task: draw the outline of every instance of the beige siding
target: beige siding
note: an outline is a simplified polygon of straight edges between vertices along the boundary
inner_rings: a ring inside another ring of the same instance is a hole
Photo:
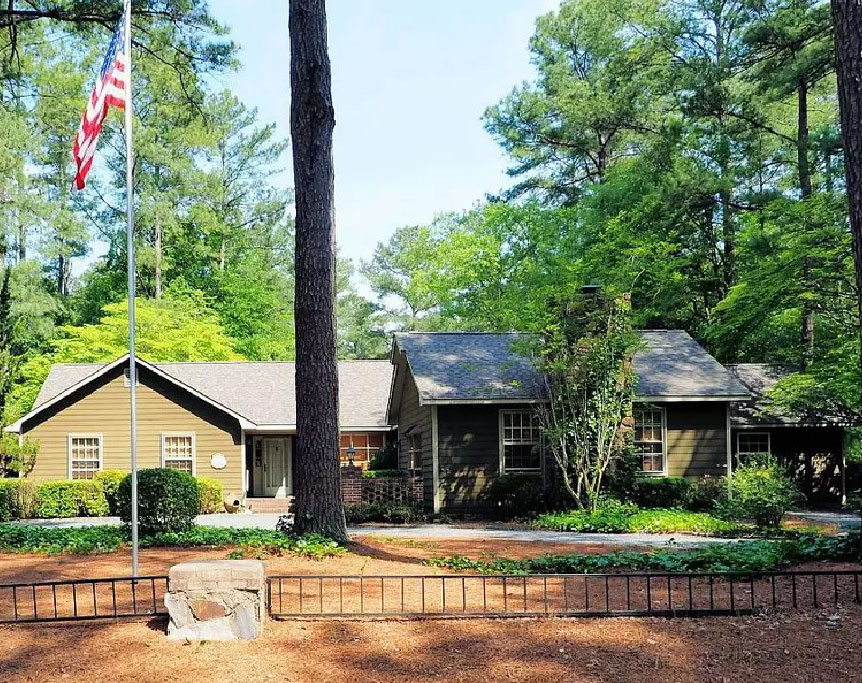
[[[212,408],[153,377],[141,371],[141,384],[137,390],[137,442],[138,468],[161,467],[161,435],[166,432],[195,434],[195,474],[222,481],[226,498],[242,498],[243,463],[239,429],[235,421],[216,413]],[[27,427],[26,437],[40,441],[40,448],[31,477],[41,480],[69,478],[68,438],[70,434],[102,434],[103,469],[129,470],[129,441],[130,437],[129,390],[124,386],[123,375],[119,374],[103,383],[91,392],[72,400],[42,421]],[[210,457],[221,452],[227,458],[227,466],[220,471],[210,467]]]
[[[667,472],[669,476],[697,477],[706,476],[722,476],[726,475],[727,449],[727,422],[726,412],[727,404],[722,402],[693,402],[689,403],[665,403],[667,426]]]

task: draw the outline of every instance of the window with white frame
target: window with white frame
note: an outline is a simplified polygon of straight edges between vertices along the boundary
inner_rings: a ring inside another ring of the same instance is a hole
[[[130,368],[125,368],[124,373],[124,387],[130,387],[131,383],[130,376],[131,373]],[[140,370],[136,366],[136,378],[135,387],[140,386]]]
[[[162,434],[162,467],[186,472],[194,476],[195,442],[194,434]]]
[[[640,462],[642,471],[650,473],[660,473],[664,471],[665,467],[664,463],[665,447],[664,439],[665,435],[665,412],[663,408],[651,406],[636,406],[634,410],[634,451]]]
[[[541,430],[538,418],[532,410],[505,410],[500,412],[500,434],[501,464],[503,472],[537,472],[541,470]]]
[[[737,435],[737,453],[740,455],[748,455],[760,453],[771,453],[770,433],[766,432],[739,432]]]
[[[70,479],[92,479],[96,473],[102,469],[102,435],[82,434],[69,434]]]

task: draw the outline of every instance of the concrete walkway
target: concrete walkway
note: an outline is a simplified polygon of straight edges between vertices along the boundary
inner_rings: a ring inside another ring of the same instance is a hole
[[[472,524],[420,524],[408,526],[371,525],[348,528],[350,536],[371,536],[424,541],[445,540],[493,540],[581,545],[588,544],[600,544],[623,547],[643,546],[654,547],[692,547],[715,543],[733,542],[733,539],[677,534],[668,535],[644,533],[620,534],[561,532],[520,528],[502,528],[498,525]],[[215,515],[201,515],[195,520],[199,525],[217,527],[275,529],[279,514],[219,514]],[[121,520],[117,517],[76,518],[37,520],[23,520],[16,523],[49,528],[77,528],[101,525],[119,525]]]
[[[836,524],[840,530],[857,529],[860,525],[860,515],[851,513],[827,511],[800,511],[798,512],[788,512],[786,516],[797,518],[803,520],[821,524]]]

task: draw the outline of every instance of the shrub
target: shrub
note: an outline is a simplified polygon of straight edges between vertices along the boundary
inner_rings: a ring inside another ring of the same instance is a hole
[[[345,516],[347,523],[383,522],[397,524],[405,524],[420,521],[423,517],[421,510],[417,507],[400,503],[378,503],[364,502],[359,504],[345,506]]]
[[[534,522],[534,527],[565,531],[572,531],[590,533],[625,533],[636,532],[669,533],[691,532],[698,533],[727,533],[740,530],[740,525],[723,520],[706,513],[699,513],[676,509],[639,509],[632,504],[607,501],[595,511],[583,511],[577,510],[540,515]]]
[[[369,469],[374,470],[392,470],[398,468],[398,446],[396,441],[390,441],[382,448],[375,452],[371,457],[369,464]]]
[[[401,477],[399,478],[407,477],[408,473],[404,471],[396,469],[377,469],[373,470],[369,469],[362,472],[362,478],[369,478],[367,479],[390,477]]]
[[[777,527],[787,509],[801,501],[802,497],[793,479],[778,465],[777,461],[759,458],[737,468],[728,484],[727,491],[716,504],[716,510],[723,518],[737,520],[750,520],[762,527]]]
[[[200,509],[200,493],[198,485],[194,478],[187,473],[168,469],[145,469],[138,472],[138,521],[141,534],[153,534],[163,532],[182,532],[194,528],[194,520]],[[120,517],[127,524],[131,522],[131,476],[127,475],[122,481],[117,494]]]
[[[118,515],[117,494],[118,487],[127,473],[122,470],[115,470],[105,470],[98,472],[94,475],[94,479],[102,483],[105,497],[108,504],[110,515]]]
[[[196,480],[199,488],[200,502],[200,514],[211,514],[224,511],[224,495],[223,486],[220,481],[210,478],[201,477]]]
[[[35,515],[41,518],[60,518],[80,516],[101,516],[109,514],[109,508],[102,483],[96,479],[88,480],[62,480],[45,482],[37,485],[37,500]]]
[[[0,522],[33,517],[35,513],[37,498],[37,490],[35,484],[26,479],[18,478],[0,478]]]
[[[501,519],[532,516],[546,508],[544,487],[540,477],[525,475],[503,475],[492,480],[486,489],[485,499],[490,508],[493,515]]]
[[[632,501],[640,507],[647,508],[685,508],[690,505],[693,494],[693,484],[681,477],[646,477],[638,479],[634,486]]]
[[[724,477],[704,477],[695,482],[692,487],[691,497],[688,506],[690,510],[702,512],[714,510],[716,504],[725,494],[727,490],[728,479]]]

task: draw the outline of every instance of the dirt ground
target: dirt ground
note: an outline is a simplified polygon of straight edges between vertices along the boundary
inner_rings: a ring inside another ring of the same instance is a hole
[[[759,616],[692,619],[551,619],[411,621],[273,621],[266,624],[263,638],[249,643],[172,643],[164,638],[165,619],[73,624],[0,627],[0,681],[109,681],[119,683],[135,681],[262,680],[316,682],[361,680],[368,683],[476,681],[478,676],[492,681],[687,683],[697,681],[778,683],[788,681],[820,683],[862,680],[862,608],[849,601],[836,608],[793,610]],[[435,555],[523,557],[551,552],[572,552],[572,547],[532,543],[452,541],[426,542],[377,538],[364,538],[348,555],[319,562],[291,557],[267,559],[268,572],[296,574],[435,574],[420,559]],[[0,554],[0,583],[129,574],[129,553],[85,557]],[[142,572],[162,574],[177,561],[226,558],[228,550],[174,550],[157,549],[141,551]],[[606,547],[577,548],[582,552],[602,552]]]

